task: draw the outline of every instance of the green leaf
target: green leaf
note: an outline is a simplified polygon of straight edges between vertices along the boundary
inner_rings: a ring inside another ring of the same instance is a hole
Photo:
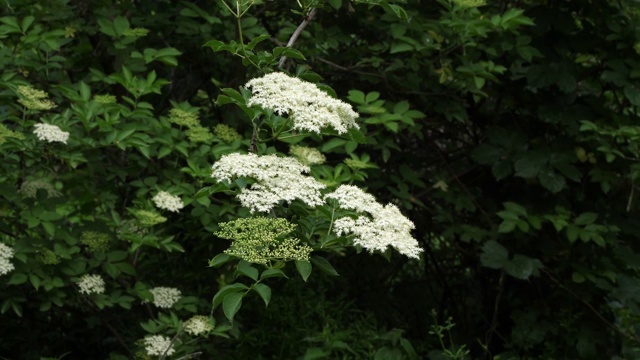
[[[217,255],[214,258],[209,261],[209,266],[212,267],[219,267],[224,264],[234,259],[230,255],[223,253],[221,253]]]
[[[511,232],[515,229],[517,222],[518,221],[510,220],[505,220],[500,224],[498,229],[498,233],[507,233]]]
[[[242,305],[242,300],[246,293],[242,292],[235,292],[229,294],[225,296],[222,302],[223,312],[227,318],[231,321],[233,321],[233,318],[237,312],[238,312]]]
[[[269,278],[276,277],[281,277],[288,278],[285,273],[281,270],[277,269],[268,269],[264,271],[261,273],[260,278],[262,280]]]
[[[486,144],[482,144],[476,148],[472,151],[471,156],[475,161],[483,165],[492,165],[500,160],[503,154],[503,150],[495,146]]]
[[[495,269],[500,269],[504,267],[508,261],[508,250],[494,240],[489,240],[483,245],[482,250],[480,257],[481,262],[483,266]]]
[[[223,300],[226,296],[232,293],[238,292],[250,289],[246,285],[239,283],[235,283],[233,284],[227,285],[220,289],[214,296],[212,303],[214,308],[218,306]]]
[[[552,171],[544,171],[539,174],[538,179],[541,185],[545,188],[553,193],[557,193],[566,187],[566,182],[564,177]]]
[[[296,260],[295,263],[297,269],[303,280],[306,282],[312,271],[312,266],[310,262],[308,261],[302,261]]]
[[[121,35],[127,30],[128,30],[130,26],[129,21],[125,18],[121,16],[119,16],[114,19],[113,24],[113,25],[116,35],[120,36]]]
[[[244,275],[256,281],[258,280],[258,277],[259,273],[257,269],[253,267],[247,262],[243,260],[241,260],[238,264],[236,270],[238,274]]]
[[[537,274],[538,269],[542,268],[542,264],[539,260],[530,258],[524,255],[516,254],[512,260],[508,262],[504,268],[507,273],[512,276],[519,279],[525,279],[529,278],[533,274]]]
[[[313,264],[314,265],[322,271],[330,275],[335,276],[340,276],[337,272],[333,267],[325,258],[318,256],[312,256],[310,260]]]
[[[527,216],[527,213],[525,208],[518,204],[513,202],[504,202],[503,205],[507,210],[520,216]]]
[[[527,179],[536,177],[545,167],[547,159],[540,154],[532,153],[516,161],[515,166],[516,176],[522,177]]]
[[[597,219],[598,218],[598,214],[590,212],[586,212],[588,213],[583,213],[576,218],[574,222],[576,226],[577,225],[581,226],[588,225],[594,223]]]
[[[259,283],[261,284],[256,284],[252,286],[252,289],[258,293],[265,303],[265,306],[268,306],[271,296],[271,290],[269,286]]]

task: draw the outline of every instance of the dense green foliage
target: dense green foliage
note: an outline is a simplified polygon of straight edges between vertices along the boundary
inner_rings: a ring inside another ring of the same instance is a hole
[[[636,124],[640,102],[640,9],[634,1],[572,1],[384,0],[271,1],[57,0],[49,1],[6,0],[0,20],[0,243],[13,248],[12,269],[0,277],[0,359],[71,358],[146,359],[144,337],[155,334],[174,338],[174,358],[273,359],[640,359],[640,204],[635,183],[640,176],[640,127]],[[374,255],[351,245],[352,238],[330,234],[335,215],[354,215],[329,204],[312,209],[299,201],[284,203],[266,215],[288,219],[279,223],[257,219],[233,197],[248,181],[219,182],[211,178],[211,165],[230,153],[288,154],[292,144],[319,148],[327,163],[311,166],[311,175],[331,188],[348,183],[368,189],[382,204],[393,203],[417,225],[413,234],[424,250],[419,259],[408,259],[392,250]],[[249,80],[277,70],[288,71],[352,105],[359,112],[360,131],[288,132],[288,119],[246,103],[252,93],[242,86]],[[67,143],[38,141],[33,126],[45,122],[70,133]],[[183,295],[170,309],[152,306],[155,287],[177,287]],[[161,190],[179,196],[186,206],[178,212],[160,211],[151,199]],[[183,332],[185,321],[197,314],[211,316],[212,331],[200,337]],[[103,294],[81,293],[77,284],[87,274],[100,274],[106,282]],[[309,23],[292,47],[285,46],[301,22]],[[245,256],[258,242],[271,253]],[[40,97],[26,86],[46,92]]]

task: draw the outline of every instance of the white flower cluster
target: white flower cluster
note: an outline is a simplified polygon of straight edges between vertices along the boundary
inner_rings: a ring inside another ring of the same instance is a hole
[[[61,142],[66,144],[70,134],[69,132],[62,131],[59,127],[54,125],[44,123],[34,124],[35,128],[33,132],[40,141],[44,140],[48,142]]]
[[[191,318],[184,323],[184,331],[192,335],[196,336],[213,330],[213,327],[208,317],[201,315],[196,315]]]
[[[354,234],[354,244],[359,245],[371,252],[376,251],[384,251],[390,246],[405,256],[412,258],[418,258],[423,249],[418,246],[418,242],[411,236],[411,230],[415,228],[414,224],[402,214],[396,206],[392,204],[383,205],[377,202],[374,197],[355,186],[349,185],[341,185],[332,193],[326,194],[325,199],[333,199],[337,200],[341,208],[369,214],[369,216],[361,215],[354,219],[350,217],[344,217],[337,219],[334,223],[335,232],[340,236],[344,234]]]
[[[171,195],[170,193],[163,191],[159,191],[152,199],[152,200],[158,208],[168,210],[173,212],[177,212],[185,206],[181,199],[177,196]]]
[[[80,293],[87,294],[87,295],[92,294],[100,294],[104,293],[105,289],[105,283],[100,275],[94,275],[84,274],[78,283]]]
[[[161,356],[166,353],[166,355],[172,355],[175,351],[171,343],[171,339],[168,337],[160,335],[154,335],[152,336],[148,336],[144,338],[144,344],[147,355],[152,356]]]
[[[253,95],[246,104],[250,106],[256,104],[266,109],[270,109],[279,115],[287,114],[293,122],[293,129],[320,133],[320,129],[331,126],[340,134],[346,133],[349,128],[359,128],[355,121],[358,116],[351,106],[337,99],[333,98],[318,88],[315,84],[303,81],[297,78],[289,76],[281,72],[274,72],[261,77],[250,80],[245,86],[251,90]]]
[[[289,154],[293,156],[305,165],[309,165],[322,164],[326,161],[326,157],[317,149],[303,146],[293,145],[290,148]]]
[[[235,153],[224,156],[212,166],[212,176],[219,181],[230,181],[234,178],[248,177],[257,180],[250,187],[243,189],[237,197],[243,206],[247,207],[253,212],[268,212],[282,200],[289,202],[298,199],[313,207],[323,204],[319,192],[326,186],[312,177],[302,174],[310,171],[309,167],[302,164],[294,158],[271,155],[259,156],[255,154],[242,154]]]
[[[154,298],[153,302],[155,306],[162,308],[171,308],[174,304],[180,300],[181,296],[181,291],[175,288],[163,287],[156,287],[150,290]]]
[[[9,261],[14,255],[14,250],[10,247],[0,242],[0,275],[4,275],[8,273],[14,269],[14,265]]]

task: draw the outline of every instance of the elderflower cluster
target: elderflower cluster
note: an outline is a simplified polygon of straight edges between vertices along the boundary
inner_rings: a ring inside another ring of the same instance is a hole
[[[117,102],[117,100],[115,96],[107,94],[102,94],[104,95],[94,95],[93,99],[98,103],[103,105],[115,103]]]
[[[24,139],[24,135],[21,133],[13,131],[8,128],[4,125],[0,123],[0,145],[2,145],[9,138],[13,138],[20,139],[20,140]]]
[[[412,258],[418,258],[423,249],[418,246],[418,242],[411,236],[411,230],[415,228],[414,224],[402,214],[396,206],[392,204],[383,205],[377,202],[374,197],[355,186],[349,185],[341,185],[332,193],[326,194],[325,199],[335,199],[341,208],[367,214],[361,215],[354,219],[350,217],[344,217],[337,219],[334,223],[335,232],[340,236],[348,234],[354,234],[354,244],[361,246],[371,252],[376,251],[384,251],[390,246],[405,256]]]
[[[92,231],[86,231],[81,234],[80,241],[82,244],[86,246],[89,251],[93,253],[98,252],[102,252],[107,251],[110,247],[110,236],[104,233]]]
[[[152,335],[144,338],[144,344],[147,355],[152,356],[172,355],[175,351],[172,345],[170,338],[165,336],[159,335]]]
[[[297,198],[312,207],[323,204],[319,191],[326,186],[313,178],[302,174],[310,172],[310,168],[302,164],[296,159],[288,157],[279,157],[275,155],[268,155],[260,156],[253,154],[244,154],[232,153],[224,156],[212,166],[212,176],[219,181],[230,181],[234,178],[248,177],[257,180],[247,188],[243,189],[237,197],[242,205],[250,209],[252,213],[256,211],[263,212],[268,212],[281,201],[291,202]]]
[[[150,227],[167,221],[167,218],[154,211],[142,210],[141,208],[136,210],[130,210],[138,220],[139,224],[145,227]]]
[[[29,86],[17,86],[17,92],[21,98],[17,101],[28,109],[33,110],[50,110],[56,106],[53,102],[48,99],[48,94],[44,91],[35,89]]]
[[[223,141],[228,143],[232,142],[236,140],[241,140],[242,136],[234,129],[224,124],[219,124],[214,127],[214,135]]]
[[[248,262],[259,264],[265,264],[273,260],[308,260],[312,248],[305,244],[299,244],[299,240],[294,238],[280,239],[285,235],[293,231],[296,226],[282,218],[273,218],[257,217],[255,218],[242,218],[219,224],[220,230],[214,234],[219,237],[234,240],[225,253],[242,259]]]
[[[482,6],[486,5],[486,0],[453,0],[453,3],[460,7],[465,8],[473,8]]]
[[[269,109],[280,115],[287,114],[293,122],[293,129],[319,133],[322,128],[332,127],[340,134],[346,133],[349,128],[359,128],[355,121],[358,116],[351,106],[337,99],[333,98],[318,88],[315,84],[303,81],[297,78],[289,76],[281,72],[274,72],[261,77],[250,80],[245,86],[252,91],[252,97],[248,100],[247,105],[259,105],[265,109]]]
[[[289,154],[293,156],[300,161],[303,165],[311,165],[322,164],[326,161],[326,157],[317,149],[303,146],[293,145],[290,148]]]
[[[169,121],[178,125],[187,127],[186,136],[193,142],[206,142],[213,138],[213,134],[206,128],[201,125],[197,113],[187,111],[177,108],[170,109]]]
[[[38,190],[42,189],[46,191],[48,199],[49,198],[62,196],[62,193],[56,189],[53,185],[48,182],[40,180],[28,180],[23,182],[20,188],[19,193],[28,198],[36,198]]]
[[[214,328],[209,318],[205,316],[201,315],[197,315],[192,317],[184,323],[184,331],[192,335],[197,336],[201,334],[206,333],[210,331]]]
[[[69,132],[62,131],[58,126],[44,123],[34,124],[34,133],[40,141],[45,140],[48,142],[61,142],[66,144],[69,137]]]
[[[177,212],[184,207],[182,200],[177,196],[171,195],[170,193],[163,191],[159,191],[152,199],[152,200],[158,208],[168,210],[173,212]]]
[[[14,249],[2,243],[0,243],[0,275],[4,275],[8,273],[14,269],[14,265],[9,261],[14,255]]]
[[[163,308],[171,308],[174,304],[180,300],[181,296],[181,291],[175,288],[165,287],[156,287],[149,290],[152,294],[154,298],[153,302],[156,307]]]
[[[105,283],[100,275],[94,275],[84,274],[80,279],[78,283],[80,293],[89,295],[90,294],[100,294],[104,293],[105,289]]]

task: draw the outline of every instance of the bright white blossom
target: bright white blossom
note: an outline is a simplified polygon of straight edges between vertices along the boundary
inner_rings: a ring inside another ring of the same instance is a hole
[[[70,134],[69,132],[62,131],[58,126],[44,123],[34,124],[34,129],[33,133],[36,135],[39,140],[44,140],[48,142],[61,142],[66,144]]]
[[[326,161],[326,157],[317,149],[303,146],[291,145],[289,153],[292,155],[305,165],[309,165],[322,164]]]
[[[170,193],[163,191],[159,191],[152,199],[152,200],[158,208],[168,210],[173,212],[177,212],[185,206],[181,199],[177,196],[171,195]]]
[[[154,298],[153,302],[155,306],[162,308],[171,308],[174,304],[180,300],[181,296],[181,291],[175,288],[163,287],[157,287],[150,290]]]
[[[340,134],[346,133],[349,128],[359,128],[355,121],[358,115],[348,104],[332,97],[312,83],[289,76],[281,72],[274,72],[261,77],[250,80],[245,86],[252,90],[252,96],[246,103],[250,106],[256,104],[266,109],[270,109],[279,115],[287,114],[293,122],[293,129],[320,133],[321,128],[332,127]]]
[[[196,315],[191,318],[184,323],[184,331],[192,335],[198,336],[199,335],[213,330],[213,327],[208,317],[201,315]]]
[[[14,269],[14,265],[9,261],[14,255],[14,250],[10,247],[0,242],[0,275],[4,275],[8,273]]]
[[[87,294],[87,295],[92,294],[100,294],[104,293],[105,289],[105,283],[100,275],[94,275],[84,274],[78,283],[80,293]]]
[[[302,164],[296,159],[289,157],[281,157],[274,155],[267,155],[259,156],[255,154],[242,154],[234,153],[224,156],[212,166],[212,176],[219,181],[230,181],[235,178],[252,178],[257,181],[241,191],[237,197],[243,206],[247,207],[253,212],[268,212],[282,200],[289,203],[296,199],[298,199],[311,206],[323,205],[319,192],[326,186],[312,177],[302,174],[310,172],[310,168]]]
[[[168,337],[160,335],[154,335],[152,336],[148,336],[144,338],[144,344],[147,355],[152,356],[161,356],[164,354],[168,355],[172,355],[175,351],[171,343],[171,339]]]
[[[332,193],[326,194],[325,199],[334,199],[338,201],[340,208],[368,214],[361,215],[354,219],[350,217],[344,217],[337,219],[334,223],[335,232],[340,236],[348,234],[354,234],[354,244],[361,246],[371,252],[376,251],[384,251],[390,246],[407,257],[418,258],[423,249],[418,246],[418,242],[411,236],[411,230],[416,227],[410,220],[403,216],[397,207],[392,204],[382,205],[376,201],[374,197],[355,186],[349,185],[342,185]]]

